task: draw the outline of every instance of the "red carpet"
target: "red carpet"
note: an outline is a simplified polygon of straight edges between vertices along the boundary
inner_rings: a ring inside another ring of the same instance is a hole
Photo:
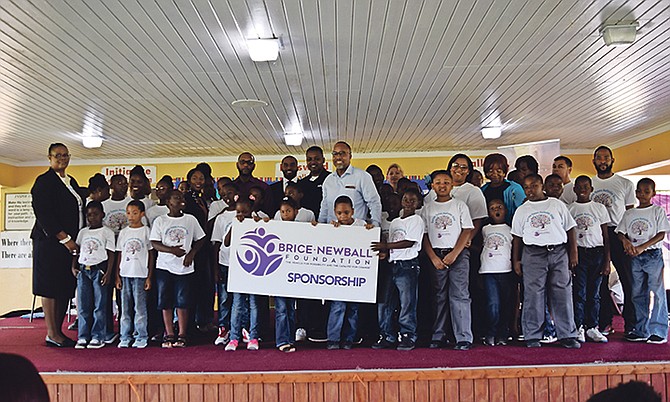
[[[362,345],[350,350],[325,351],[325,344],[298,343],[298,351],[287,355],[276,350],[271,343],[263,343],[259,351],[254,352],[241,349],[235,352],[224,352],[222,347],[213,346],[214,334],[196,339],[187,348],[165,350],[153,345],[144,350],[128,349],[119,349],[114,345],[97,350],[83,350],[48,348],[44,346],[44,320],[36,320],[30,324],[26,319],[12,318],[0,320],[0,352],[17,353],[30,359],[41,372],[157,372],[161,371],[182,372],[240,372],[378,369],[391,369],[477,367],[527,365],[547,365],[655,361],[670,361],[670,345],[651,345],[626,342],[622,337],[620,317],[615,317],[617,333],[611,335],[609,344],[585,343],[580,350],[567,350],[557,344],[544,346],[539,349],[528,349],[516,342],[504,347],[487,347],[479,345],[467,352],[421,348],[408,352],[389,350],[378,351]],[[71,337],[76,338],[76,331],[66,331]]]

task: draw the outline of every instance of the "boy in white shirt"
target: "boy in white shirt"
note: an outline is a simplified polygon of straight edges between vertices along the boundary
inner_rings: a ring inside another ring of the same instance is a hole
[[[573,188],[577,198],[575,202],[567,206],[576,223],[576,238],[578,249],[578,264],[574,272],[573,295],[575,322],[578,329],[578,341],[584,342],[587,337],[595,342],[606,343],[607,339],[599,330],[598,325],[600,310],[600,288],[603,276],[609,274],[610,262],[609,234],[607,226],[610,220],[608,211],[604,205],[590,200],[593,189],[591,180],[588,176],[582,175],[575,180]]]
[[[451,173],[445,170],[439,170],[432,174],[432,188],[436,194],[436,200],[425,205],[421,212],[426,226],[424,231],[423,248],[435,267],[431,271],[436,312],[430,348],[440,348],[446,345],[447,317],[447,308],[451,313],[451,320],[456,340],[455,350],[471,350],[473,340],[471,314],[471,302],[469,290],[469,251],[466,247],[474,227],[468,207],[464,202],[451,197],[452,183]]]
[[[483,342],[486,346],[506,345],[509,334],[509,325],[511,314],[511,305],[510,301],[512,288],[514,282],[511,259],[512,253],[512,238],[510,226],[506,224],[505,219],[507,213],[504,201],[497,199],[493,199],[488,203],[489,219],[491,223],[482,228],[483,248],[481,253],[479,274],[481,274],[487,299],[486,302],[487,324]]]
[[[553,313],[556,330],[560,342],[565,348],[578,349],[581,345],[576,339],[577,335],[572,302],[572,288],[571,271],[577,264],[577,247],[574,228],[576,225],[565,204],[557,199],[548,197],[544,194],[542,177],[533,173],[523,178],[523,188],[528,200],[519,207],[513,218],[511,232],[513,236],[513,266],[516,273],[521,276],[523,267],[524,299],[522,317],[522,325],[527,347],[536,348],[541,346],[542,326],[545,320],[545,308],[547,299]],[[547,292],[547,286],[552,290]]]
[[[113,232],[102,224],[104,213],[102,204],[98,201],[90,201],[86,207],[86,216],[89,226],[79,231],[76,242],[79,247],[79,257],[75,254],[73,258],[72,271],[77,278],[78,340],[74,348],[81,349],[85,348],[96,349],[104,347],[107,335],[108,305],[110,297],[110,284],[113,271],[115,241]]]
[[[392,264],[392,279],[399,296],[400,308],[398,323],[400,327],[400,340],[397,350],[407,351],[414,349],[417,338],[417,317],[418,281],[420,265],[418,256],[420,252],[425,224],[420,216],[415,214],[416,210],[422,206],[422,196],[418,190],[411,188],[404,192],[402,199],[403,216],[395,218],[390,225],[388,240],[372,243],[372,250],[380,252],[380,258],[388,252],[389,260]],[[386,313],[392,315],[397,306],[386,309]],[[393,317],[384,317],[382,321],[391,322]]]
[[[645,341],[652,344],[662,344],[667,342],[668,326],[668,312],[663,277],[664,264],[661,247],[666,232],[670,231],[670,227],[665,211],[660,207],[651,203],[651,199],[655,196],[655,182],[648,178],[643,178],[637,184],[635,195],[639,202],[639,206],[625,211],[616,231],[623,244],[625,252],[631,257],[632,285],[633,304],[635,309],[636,322],[633,330],[624,336],[627,341]],[[654,296],[651,311],[649,310],[650,300],[650,291]]]
[[[117,242],[117,248],[118,254],[116,276],[116,288],[121,291],[122,305],[122,313],[120,325],[121,338],[118,348],[129,348],[131,341],[134,348],[146,348],[148,340],[148,326],[147,293],[151,289],[152,283],[155,259],[150,238],[150,229],[141,222],[145,214],[145,204],[140,200],[131,200],[126,208],[126,212],[129,226],[121,230]]]
[[[106,212],[104,217],[103,224],[112,230],[117,237],[121,230],[128,225],[126,214],[126,207],[132,198],[127,195],[128,189],[128,181],[125,175],[119,174],[114,174],[110,180],[110,185],[112,193],[110,198],[102,202],[103,207]]]
[[[182,213],[185,206],[184,196],[179,190],[172,190],[169,195],[167,205],[170,211],[167,215],[160,216],[155,220],[151,230],[150,238],[152,245],[158,252],[155,272],[158,291],[158,308],[163,311],[163,320],[165,328],[165,336],[162,344],[162,348],[185,347],[187,342],[186,338],[188,319],[188,309],[191,305],[191,284],[194,272],[193,259],[202,246],[205,234],[194,216]],[[176,307],[179,329],[179,333],[176,339],[173,326],[173,313]]]

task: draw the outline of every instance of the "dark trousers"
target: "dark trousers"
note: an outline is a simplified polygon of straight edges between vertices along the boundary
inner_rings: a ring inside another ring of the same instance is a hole
[[[632,275],[630,267],[630,259],[624,252],[623,245],[614,231],[615,227],[608,227],[611,260],[617,271],[624,293],[624,303],[623,316],[625,323],[625,332],[633,331],[636,321],[635,310],[632,301]],[[601,302],[599,320],[599,326],[601,330],[612,324],[612,319],[614,312],[614,308],[609,289],[609,276],[604,276],[600,288],[600,296]]]

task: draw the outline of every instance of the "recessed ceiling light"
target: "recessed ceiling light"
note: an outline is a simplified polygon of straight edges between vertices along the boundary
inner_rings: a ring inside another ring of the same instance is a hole
[[[256,99],[240,99],[232,102],[231,103],[232,106],[236,108],[246,109],[247,108],[263,107],[268,105],[268,103],[264,101]]]
[[[279,47],[279,43],[278,39],[272,38],[265,39],[251,39],[247,40],[247,45],[250,57],[254,62],[275,61],[278,57]]]

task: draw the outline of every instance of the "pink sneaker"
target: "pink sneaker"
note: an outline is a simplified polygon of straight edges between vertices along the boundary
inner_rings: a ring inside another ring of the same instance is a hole
[[[247,329],[243,328],[242,331],[242,340],[244,343],[248,343],[250,339],[250,335]]]
[[[247,345],[247,350],[258,350],[259,348],[259,344],[257,339],[250,339]]]
[[[234,351],[237,349],[238,345],[238,340],[232,340],[226,345],[225,350],[226,351]]]

